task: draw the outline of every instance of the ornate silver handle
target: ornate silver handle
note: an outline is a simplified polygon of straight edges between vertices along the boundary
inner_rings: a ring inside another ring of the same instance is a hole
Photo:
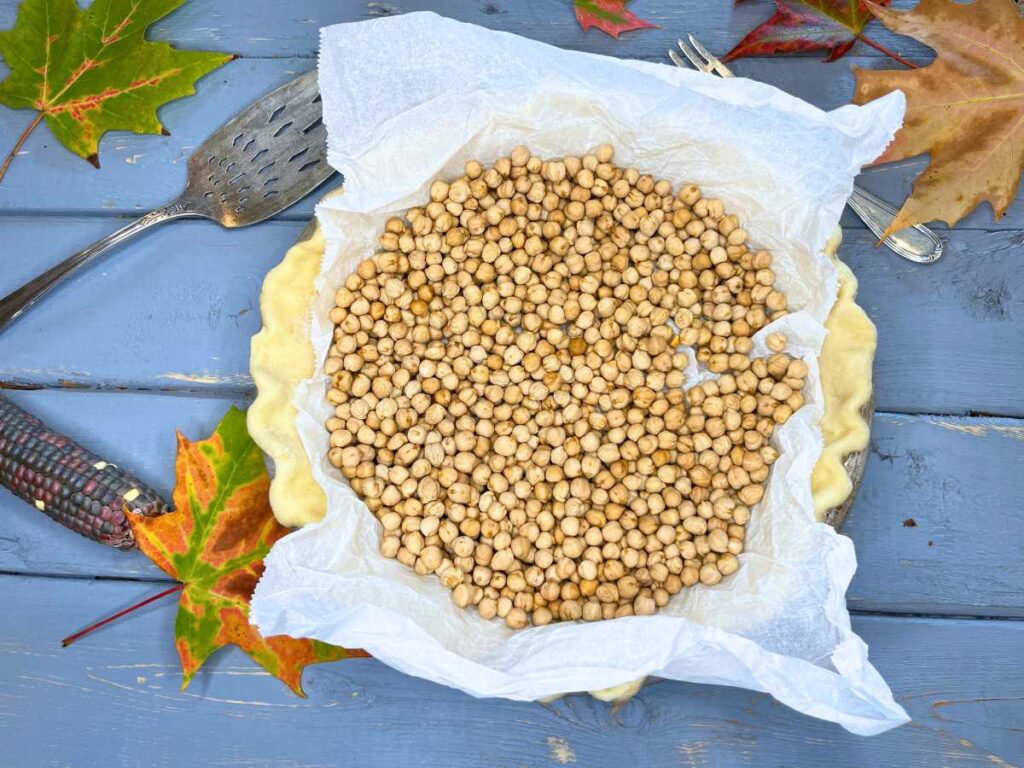
[[[933,232],[921,224],[892,233],[883,243],[900,256],[912,262],[926,264],[936,262],[943,253],[943,241]],[[897,210],[887,203],[855,185],[853,192],[847,201],[849,205],[875,235],[880,238],[889,224],[896,216]]]
[[[189,204],[177,201],[153,211],[80,251],[74,254],[0,300],[0,330],[4,329],[34,303],[64,280],[92,261],[123,242],[154,225],[177,218],[194,215]]]

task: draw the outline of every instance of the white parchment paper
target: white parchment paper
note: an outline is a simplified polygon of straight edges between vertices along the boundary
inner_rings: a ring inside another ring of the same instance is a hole
[[[252,617],[265,635],[285,633],[368,650],[378,659],[403,671],[480,696],[532,699],[617,685],[648,675],[763,690],[800,712],[839,723],[854,733],[877,734],[908,719],[868,660],[866,644],[851,631],[844,595],[856,567],[852,542],[814,519],[809,477],[821,449],[822,397],[816,361],[836,291],[836,272],[821,252],[861,166],[879,155],[901,123],[905,101],[899,92],[862,107],[850,106],[828,113],[766,85],[742,79],[724,80],[678,68],[570,52],[422,12],[322,29],[320,75],[331,164],[345,175],[345,192],[317,208],[328,245],[314,300],[311,339],[322,364],[333,333],[328,317],[335,289],[359,261],[372,255],[383,220],[425,200],[430,180],[458,176],[466,160],[493,161],[521,142],[543,157],[585,152],[605,141],[616,145],[616,161],[676,182],[695,182],[739,215],[753,242],[774,252],[778,281],[796,311],[759,333],[757,351],[764,353],[763,336],[783,330],[810,368],[807,404],[775,436],[780,452],[763,501],[754,511],[740,570],[717,586],[686,589],[657,615],[591,623],[564,623],[515,632],[454,605],[447,589],[378,553],[379,523],[328,462],[326,376],[306,380],[295,391],[299,429],[317,480],[328,494],[327,516],[275,543],[252,603]]]

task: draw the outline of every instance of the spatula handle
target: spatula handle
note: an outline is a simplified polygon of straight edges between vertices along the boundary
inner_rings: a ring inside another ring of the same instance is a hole
[[[176,218],[192,215],[187,205],[177,201],[153,211],[74,254],[0,300],[0,332],[35,302],[67,278],[111,249],[152,226]]]

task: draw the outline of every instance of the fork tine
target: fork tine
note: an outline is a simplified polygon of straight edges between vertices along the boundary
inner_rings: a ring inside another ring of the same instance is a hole
[[[691,34],[688,34],[687,37],[690,43],[701,55],[704,59],[710,63],[717,61],[717,57],[712,54]]]
[[[720,59],[706,49],[692,34],[687,34],[688,39],[693,46],[708,63],[709,68],[721,76],[726,77],[730,77],[734,74],[722,63]]]
[[[682,68],[687,69],[691,68],[690,65],[683,61],[683,60],[675,51],[670,49],[668,52],[669,57],[676,66]]]
[[[712,72],[712,66],[703,59],[685,42],[681,38],[677,42],[678,47],[695,68],[703,72],[708,73]]]

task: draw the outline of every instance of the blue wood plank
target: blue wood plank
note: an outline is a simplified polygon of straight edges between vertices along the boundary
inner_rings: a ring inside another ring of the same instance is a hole
[[[1021,231],[989,232],[956,229],[946,235],[946,255],[937,263],[925,266],[912,264],[875,245],[876,237],[864,231],[846,232],[840,255],[859,277],[860,285],[858,300],[878,327],[879,344],[874,369],[878,409],[890,411],[936,413],[981,413],[1023,416],[1024,346],[1020,340],[1024,319],[1024,261],[1020,257]]]
[[[234,62],[199,82],[197,97],[176,101],[160,110],[163,122],[172,128],[172,137],[141,136],[117,131],[101,142],[102,169],[98,171],[59,147],[44,124],[28,141],[0,188],[0,212],[60,211],[64,213],[141,214],[177,196],[184,182],[186,160],[207,136],[249,102],[312,66],[308,59],[288,58],[284,59],[244,59]],[[829,66],[805,59],[783,58],[743,59],[732,64],[737,74],[762,80],[828,110],[849,102],[853,92],[853,79],[850,66],[882,66],[876,58],[848,56],[841,65]],[[925,157],[867,169],[859,181],[866,189],[896,203],[910,195],[913,181],[928,163]],[[999,222],[994,221],[991,209],[986,203],[960,223],[959,228],[1010,229],[1024,227],[1024,209],[1015,205]],[[0,113],[0,136],[16,136],[32,119],[28,112],[3,109]],[[317,196],[312,195],[278,217],[286,219],[309,218]],[[859,219],[848,210],[843,219],[844,226],[864,228]],[[636,57],[627,47],[616,55]],[[945,225],[937,222],[936,229],[945,230]],[[657,60],[669,63],[662,54]]]
[[[1007,523],[1008,511],[1018,512],[1024,493],[1024,420],[937,417],[908,417],[880,414],[876,417],[872,449],[864,486],[843,530],[856,544],[859,568],[847,597],[850,607],[862,611],[989,616],[1024,616],[1024,541],[1021,526]],[[42,391],[8,393],[18,403],[114,462],[131,468],[168,498],[173,484],[174,431],[177,427],[195,439],[208,433],[231,402],[223,399],[139,394]],[[5,522],[0,542],[0,571],[34,574],[160,579],[164,576],[139,553],[120,553],[90,542],[58,526],[29,505],[0,490],[0,515]]]
[[[312,60],[294,59],[244,59],[235,61],[199,82],[197,96],[170,103],[159,113],[173,136],[140,136],[123,132],[112,133],[101,143],[102,168],[98,171],[58,145],[44,125],[28,141],[0,187],[0,212],[58,212],[75,214],[138,215],[174,198],[183,187],[188,156],[219,126],[255,98],[314,66]],[[740,75],[761,79],[823,108],[835,108],[848,102],[853,92],[853,79],[849,65],[878,66],[878,59],[851,57],[834,66],[804,59],[780,58],[740,60],[733,65]],[[892,202],[904,200],[910,193],[912,182],[925,166],[926,158],[870,169],[861,176],[862,185]],[[1011,229],[1024,227],[1024,207],[1014,206],[1000,222],[993,222],[990,208],[986,204],[965,219],[959,228]],[[0,108],[0,136],[11,142],[32,118],[28,112]],[[304,219],[311,215],[316,194],[283,213],[282,219]],[[843,225],[863,229],[861,221],[847,211]],[[618,55],[634,56],[624,37]]]
[[[743,690],[665,682],[651,684],[625,706],[612,707],[585,696],[571,696],[549,705],[478,699],[392,671],[374,660],[351,660],[308,668],[305,676],[306,700],[298,699],[236,650],[219,651],[183,693],[172,641],[173,605],[158,604],[62,651],[59,638],[110,611],[145,597],[153,589],[139,584],[2,577],[0,597],[17,622],[5,622],[0,630],[0,745],[8,766],[76,765],[219,766],[262,768],[269,766],[607,766],[806,766],[931,768],[950,765],[992,768],[1019,765],[1024,756],[1020,725],[1024,717],[1024,680],[1018,670],[1024,623],[1007,621],[973,621],[856,617],[853,626],[871,645],[871,658],[913,718],[914,723],[870,740],[853,736],[834,726],[794,713],[765,696]]]
[[[81,273],[37,305],[0,336],[0,367],[2,380],[37,383],[47,379],[73,385],[113,387],[198,389],[216,391],[251,389],[247,359],[250,336],[259,329],[258,299],[265,273],[279,260],[305,225],[301,222],[277,223],[241,230],[225,230],[209,222],[179,221],[150,232]],[[12,244],[12,252],[24,254],[0,275],[0,293],[8,292],[112,227],[107,220],[35,220],[6,219],[3,225],[6,241]],[[40,244],[40,230],[50,233]]]
[[[146,584],[59,578],[0,577],[9,622],[0,623],[0,752],[11,766],[62,765],[469,765],[928,765],[1015,766],[1024,761],[1024,681],[1017,669],[1024,627],[1020,622],[854,617],[855,628],[872,644],[872,657],[916,722],[877,739],[859,739],[786,710],[766,697],[738,690],[659,683],[619,710],[576,696],[547,707],[478,700],[392,672],[372,660],[317,667],[307,674],[308,701],[294,699],[237,652],[224,653],[182,694],[171,639],[172,608],[156,608],[62,653],[57,638],[150,592]],[[312,210],[312,196],[271,226],[230,234],[197,223],[156,234],[83,276],[0,340],[0,383],[192,390],[208,397],[54,391],[13,393],[19,402],[170,493],[174,426],[198,437],[214,424],[234,394],[248,391],[247,338],[259,326],[255,304],[262,276],[278,259]],[[423,8],[572,48],[659,61],[677,36],[690,31],[721,52],[772,11],[768,2],[636,0],[632,9],[663,27],[613,39],[579,30],[565,0],[339,2],[330,0],[254,5],[237,0],[189,2],[154,32],[184,46],[226,49],[248,56],[201,82],[199,96],[171,104],[160,113],[175,135],[167,138],[113,134],[102,143],[103,169],[98,173],[60,148],[44,128],[31,138],[0,191],[0,295],[115,226],[114,215],[138,214],[171,198],[182,186],[186,157],[212,130],[250,100],[312,65],[319,25]],[[1024,616],[1024,545],[1017,520],[1024,483],[1024,422],[1014,419],[878,415],[867,481],[846,529],[858,546],[860,569],[849,592],[850,607],[863,611]],[[984,411],[1024,416],[1019,394],[1022,377],[1020,245],[1024,211],[1018,204],[996,225],[987,208],[970,215],[950,237],[950,256],[940,266],[917,270],[869,248],[865,234],[848,232],[847,256],[862,279],[862,298],[882,331],[877,370],[879,406],[914,412]],[[139,553],[118,553],[82,540],[0,490],[0,572],[164,579]],[[807,59],[740,61],[735,68],[827,108],[846,103],[853,88],[847,65],[889,66],[862,44],[857,57],[829,67]],[[919,159],[863,173],[862,184],[894,202],[904,198],[925,161]],[[871,35],[919,61],[929,58],[927,49],[873,25]],[[0,111],[0,153],[31,117],[5,108]],[[0,29],[13,23],[17,0],[0,0]]]
[[[312,58],[317,53],[317,28],[330,24],[365,20],[396,13],[429,10],[460,20],[537,39],[563,47],[610,55],[628,55],[635,58],[659,56],[684,32],[695,32],[710,49],[724,52],[772,14],[773,8],[767,1],[734,5],[731,0],[635,0],[631,8],[637,15],[661,26],[657,29],[625,34],[618,42],[594,29],[586,34],[579,27],[568,4],[560,0],[472,0],[392,0],[388,3],[362,0],[307,0],[300,2],[261,4],[258,14],[245,0],[203,0],[190,3],[153,28],[153,38],[170,40],[183,47],[227,50],[245,56],[272,57],[302,56]],[[870,28],[871,37],[901,53],[926,61],[929,56],[928,49],[912,40],[890,33],[877,23]],[[0,28],[10,27],[15,17],[16,0],[1,0],[0,5]],[[875,49],[861,43],[855,50],[863,56],[881,57]],[[896,0],[894,7],[913,6],[913,0]]]
[[[67,211],[138,216],[177,197],[184,188],[188,157],[212,132],[256,98],[316,66],[311,60],[294,59],[286,60],[237,60],[201,79],[196,96],[172,102],[160,110],[160,117],[172,136],[142,136],[121,131],[108,134],[100,144],[101,167],[100,171],[60,146],[44,123],[28,140],[0,185],[0,211]],[[1,108],[0,113],[0,150],[5,155],[15,138],[33,118],[30,111]],[[287,216],[309,219],[318,196],[314,195],[297,205]]]
[[[907,613],[1024,616],[1024,537],[1020,501],[1024,496],[1024,420],[942,417],[908,417],[877,413],[871,441],[870,458],[861,490],[843,530],[855,542],[859,567],[847,596],[850,609]],[[950,565],[966,554],[962,565]]]
[[[173,487],[177,429],[192,439],[207,437],[231,404],[246,407],[246,401],[239,399],[145,395],[116,392],[93,393],[75,392],[27,392],[5,391],[4,394],[57,430],[66,433],[107,460],[130,470],[170,502]],[[0,571],[60,576],[93,577],[114,577],[164,581],[168,577],[138,551],[124,552],[94,543],[66,529],[0,487],[0,516],[11,526],[0,535]]]
[[[244,230],[225,230],[206,222],[179,221],[147,234],[63,286],[0,335],[0,382],[51,386],[58,385],[186,389],[217,392],[249,390],[248,338],[259,329],[258,298],[264,273],[279,261],[304,224],[300,222],[276,222]],[[1024,380],[1024,346],[1018,342],[1024,311],[1024,261],[1018,255],[1020,232],[957,231],[951,233],[947,258],[928,267],[913,265],[874,247],[874,237],[865,231],[849,231],[841,253],[861,279],[861,300],[879,328],[880,346],[875,368],[877,407],[883,411],[940,413],[975,412],[1024,416],[1020,382]],[[17,287],[42,270],[112,228],[112,221],[32,217],[0,218],[4,242],[17,255],[0,274],[0,295]]]

